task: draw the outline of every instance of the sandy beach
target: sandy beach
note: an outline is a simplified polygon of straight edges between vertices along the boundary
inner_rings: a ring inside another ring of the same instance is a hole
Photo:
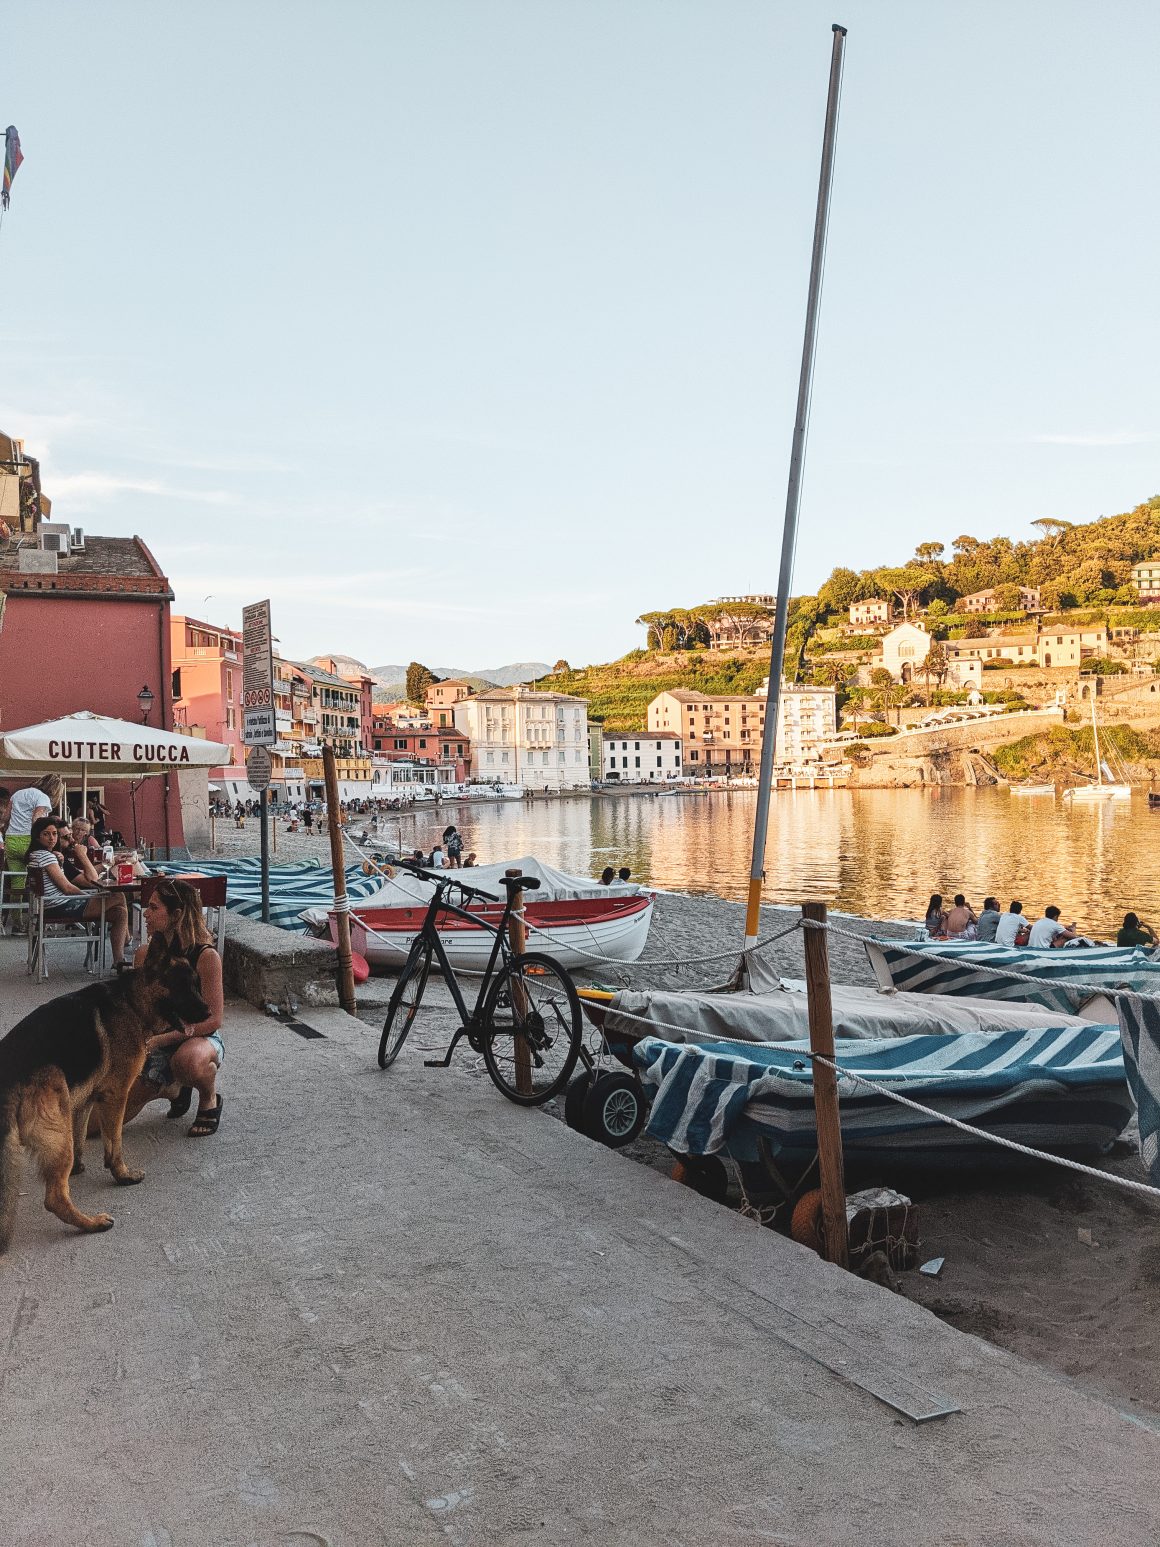
[[[847,1177],[850,1186],[880,1183],[900,1188],[918,1204],[921,1235],[920,1260],[943,1256],[946,1263],[937,1279],[911,1271],[898,1276],[895,1288],[952,1324],[1051,1369],[1149,1422],[1160,1410],[1160,1248],[1156,1243],[1157,1209],[1149,1200],[1048,1164],[1020,1163],[1017,1170]],[[602,970],[598,980],[607,986],[695,987],[724,982],[734,969],[745,913],[740,904],[713,897],[661,893],[646,954],[653,961],[715,956],[716,960],[678,969],[637,964]],[[838,915],[829,943],[832,978],[839,983],[869,986],[873,980],[858,936],[909,934],[898,926]],[[326,836],[278,833],[278,861],[330,858]],[[216,857],[240,857],[258,852],[258,834],[252,820],[243,831],[218,823]],[[804,976],[800,929],[767,947],[768,957],[783,976]],[[1131,1129],[1099,1168],[1146,1180]],[[380,1025],[391,980],[373,979],[360,1000],[360,1017]],[[626,1153],[657,1171],[671,1172],[673,1158],[663,1146],[642,1137]],[[760,933],[773,935],[797,918],[792,909],[764,908]]]

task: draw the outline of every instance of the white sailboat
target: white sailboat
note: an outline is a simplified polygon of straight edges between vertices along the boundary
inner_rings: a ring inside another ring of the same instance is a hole
[[[1073,802],[1088,803],[1113,799],[1129,799],[1131,794],[1131,785],[1114,778],[1102,759],[1099,741],[1095,699],[1094,694],[1091,701],[1096,772],[1096,781],[1065,788],[1063,792],[1064,798]]]

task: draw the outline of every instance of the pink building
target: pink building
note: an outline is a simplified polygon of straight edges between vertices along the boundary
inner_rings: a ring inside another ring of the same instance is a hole
[[[211,770],[210,779],[244,778],[245,749],[241,740],[242,644],[240,632],[178,614],[170,619],[175,728],[203,733],[207,739],[229,744],[233,750],[232,767]]]

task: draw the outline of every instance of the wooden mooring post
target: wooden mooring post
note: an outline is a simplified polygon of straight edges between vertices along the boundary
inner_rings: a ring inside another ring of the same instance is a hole
[[[513,1056],[517,1091],[522,1095],[530,1095],[532,1091],[531,1064],[531,1050],[526,1040],[515,1035],[515,1023],[517,1015],[522,1019],[527,1016],[529,1007],[523,989],[522,981],[517,978],[511,983],[513,1023]],[[512,908],[508,924],[508,939],[512,950],[518,957],[527,950],[527,932],[524,914],[524,891],[520,888],[512,892]],[[520,870],[508,868],[504,874],[518,877]]]
[[[836,1076],[833,1069],[834,1048],[827,933],[825,928],[827,911],[823,903],[804,903],[802,907],[810,1044],[815,1057],[812,1066],[826,1260],[848,1268],[848,1244],[843,1166],[843,1153]]]
[[[357,1013],[355,993],[347,895],[336,762],[333,747],[326,742],[322,749],[327,800],[327,810],[332,866],[338,941],[338,962],[337,985],[341,1007],[352,1016]]]

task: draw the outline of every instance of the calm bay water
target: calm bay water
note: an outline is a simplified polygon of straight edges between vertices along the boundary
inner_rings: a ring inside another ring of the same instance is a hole
[[[1150,813],[1143,797],[1070,809],[1057,799],[1015,797],[1004,789],[780,793],[772,799],[764,898],[770,903],[796,904],[810,897],[851,913],[880,918],[921,918],[931,891],[964,892],[977,908],[990,891],[1004,904],[1019,896],[1032,917],[1053,901],[1087,930],[1104,934],[1118,926],[1128,907],[1155,922],[1160,879],[1160,812]],[[388,816],[382,836],[400,836],[404,846],[430,848],[449,821],[455,821],[482,863],[531,852],[570,872],[598,875],[605,865],[629,865],[635,879],[669,889],[742,900],[746,889],[756,796],[751,790],[665,798],[615,795],[529,802],[461,803]]]

